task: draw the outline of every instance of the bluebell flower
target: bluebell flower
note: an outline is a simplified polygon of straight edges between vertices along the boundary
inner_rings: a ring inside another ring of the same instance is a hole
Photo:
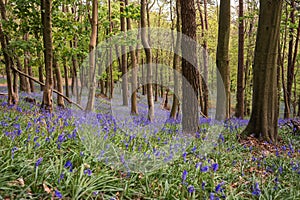
[[[209,167],[207,166],[203,166],[205,167],[201,167],[200,171],[203,172],[207,172],[209,169]]]
[[[183,156],[184,162],[186,162],[186,158],[187,154],[186,152],[181,156]]]
[[[61,193],[59,192],[61,191],[55,190],[55,196],[60,199],[63,197]]]
[[[259,196],[261,193],[261,191],[259,187],[259,184],[256,182],[254,187],[252,189],[252,195],[257,196]]]
[[[214,194],[215,193],[210,193],[209,199],[212,200],[214,200],[215,199]]]
[[[61,173],[59,179],[58,178],[58,182],[59,184],[64,177],[64,173]]]
[[[281,165],[278,169],[279,173],[282,174],[283,170],[282,166]]]
[[[202,162],[198,162],[195,167],[197,168],[195,169],[197,169],[202,166]]]
[[[184,170],[182,176],[182,182],[184,182],[186,180],[188,173],[186,170]]]
[[[218,163],[215,163],[211,165],[212,168],[215,173],[217,171],[219,167]]]
[[[194,186],[192,185],[191,184],[188,188],[188,192],[191,193],[193,193],[195,190]]]
[[[70,172],[72,172],[73,167],[71,162],[69,159],[64,166],[64,168],[70,168]]]
[[[86,169],[85,171],[84,169],[84,174],[88,174],[86,175],[91,176],[92,172],[92,170],[90,169]]]
[[[203,181],[201,185],[203,192],[205,189],[206,182]]]
[[[39,157],[35,164],[35,167],[38,167],[41,163],[43,160],[42,156],[40,159]]]
[[[224,183],[223,181],[222,183],[218,184],[215,188],[215,192],[217,193],[223,190],[221,189],[223,188],[221,188]]]

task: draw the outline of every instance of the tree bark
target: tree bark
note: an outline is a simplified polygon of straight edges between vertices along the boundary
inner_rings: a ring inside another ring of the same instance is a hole
[[[131,80],[131,89],[132,87],[131,96],[131,114],[136,115],[138,114],[137,97],[137,92],[138,86],[137,82],[138,74],[138,68],[137,63],[136,52],[133,46],[129,46],[130,55],[131,59],[132,66],[131,75],[132,75]],[[127,30],[129,31],[132,29],[131,24],[131,20],[130,18],[126,18],[127,22]],[[125,0],[125,4],[127,7],[128,3],[128,0]]]
[[[239,0],[239,23],[238,38],[239,42],[238,47],[238,66],[237,85],[237,92],[236,96],[237,100],[235,116],[238,118],[243,118],[244,116],[244,21],[243,16],[244,18],[244,11],[243,13],[244,7],[243,9],[244,3],[243,5],[243,0]]]
[[[86,111],[93,111],[94,107],[95,96],[96,86],[96,67],[95,63],[96,59],[95,57],[96,53],[96,49],[97,34],[98,14],[98,0],[93,0],[92,5],[92,15],[91,24],[92,32],[90,37],[89,52],[89,80],[88,85],[89,89],[88,100],[86,108]]]
[[[199,72],[197,68],[197,64],[196,31],[197,27],[196,22],[196,14],[194,0],[180,0],[181,10],[182,32],[183,35],[181,43],[182,55],[182,72],[183,76],[182,85],[182,92],[183,97],[182,106],[182,126],[184,134],[190,134],[194,135],[198,131],[199,121],[198,95],[199,83]]]
[[[5,62],[5,67],[7,83],[8,95],[8,105],[13,105],[18,103],[18,92],[14,90],[12,77],[11,72],[11,68],[13,64],[13,61],[11,57],[10,57],[8,53],[9,39],[7,35],[5,35],[2,29],[2,23],[0,23],[0,40],[4,58]],[[4,4],[3,0],[0,1],[0,6],[1,18],[2,20],[7,21],[6,16],[5,4]]]
[[[220,2],[219,23],[218,36],[218,40],[216,60],[217,68],[220,74],[220,78],[217,72],[217,95],[216,116],[216,120],[221,120],[226,119],[230,117],[230,79],[229,56],[229,48],[230,26],[230,0],[221,0]]]
[[[277,143],[277,137],[278,110],[277,85],[277,68],[278,44],[280,32],[280,27],[282,4],[283,0],[260,0],[260,10],[255,50],[253,72],[253,84],[252,111],[249,123],[243,133],[246,134],[254,134],[255,137],[263,139],[267,141]]]
[[[60,69],[58,65],[58,62],[54,56],[53,61],[53,69],[55,74],[57,85],[57,89],[62,95],[63,93],[63,83]],[[59,94],[57,97],[57,105],[63,108],[64,108],[65,104],[64,106],[64,100]]]
[[[176,120],[177,117],[179,113],[178,114],[179,108],[179,100],[177,95],[179,95],[179,76],[178,78],[180,60],[179,51],[181,44],[181,39],[180,34],[177,34],[176,42],[175,47],[174,55],[173,59],[174,83],[174,88],[173,101],[171,110],[170,114],[170,118]],[[176,23],[176,28],[178,33],[181,32],[181,11],[180,0],[176,0],[176,12],[177,16]]]
[[[122,73],[122,90],[123,102],[123,106],[128,106],[128,85],[127,68],[127,60],[126,47],[125,45],[121,45],[121,51],[122,55],[121,59]],[[126,35],[126,26],[124,14],[125,0],[120,0],[120,12],[121,30],[123,33],[125,37]]]
[[[53,108],[53,99],[52,95],[53,87],[53,72],[52,68],[53,62],[52,38],[52,26],[51,22],[52,18],[51,16],[52,4],[52,0],[41,0],[41,13],[42,17],[43,33],[44,55],[44,61],[45,65],[46,77],[44,89],[43,94],[43,100],[41,106],[41,108],[45,110],[45,111],[52,112]]]
[[[289,19],[290,17],[290,22],[292,27],[289,28],[289,37],[288,56],[287,77],[286,90],[286,95],[287,97],[284,112],[284,118],[288,118],[290,117],[291,103],[292,89],[294,74],[293,54],[294,40],[294,30],[295,18],[294,14],[295,8],[295,4],[294,0],[291,0],[291,9]]]
[[[146,12],[147,0],[141,0],[141,36],[142,42],[146,56],[147,72],[147,92],[148,112],[148,120],[152,122],[154,119],[154,102],[153,98],[152,79],[152,75],[153,77],[152,70],[152,57],[151,48],[148,40],[146,26],[147,28],[146,21]]]

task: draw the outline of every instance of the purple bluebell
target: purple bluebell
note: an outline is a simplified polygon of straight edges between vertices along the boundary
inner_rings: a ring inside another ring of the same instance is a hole
[[[55,196],[60,199],[62,199],[63,196],[60,191],[56,190],[55,191]]]
[[[193,193],[195,190],[194,186],[192,185],[191,184],[188,188],[188,192],[191,193]]]
[[[43,160],[43,158],[42,157],[38,158],[38,159],[35,164],[35,167],[38,167],[41,163]]]
[[[186,182],[185,181],[187,177],[188,173],[185,169],[182,174],[182,182]]]
[[[261,191],[259,187],[259,184],[256,182],[254,187],[252,189],[252,195],[257,196],[259,196],[261,193]]]
[[[211,166],[211,167],[215,173],[217,171],[219,167],[218,163],[213,163]]]
[[[205,166],[201,167],[200,171],[202,172],[206,172],[210,169],[209,168],[208,166]]]

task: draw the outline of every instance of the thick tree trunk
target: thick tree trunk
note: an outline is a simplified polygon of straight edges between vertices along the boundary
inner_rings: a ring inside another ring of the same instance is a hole
[[[229,56],[229,48],[230,26],[230,0],[221,0],[220,3],[219,24],[218,35],[218,44],[217,49],[216,62],[219,74],[217,72],[217,95],[216,116],[216,120],[221,120],[226,119],[230,117],[230,79]]]
[[[170,114],[170,118],[176,120],[177,117],[179,113],[178,114],[179,108],[179,101],[178,97],[179,93],[179,76],[178,78],[180,60],[179,51],[181,44],[181,39],[180,34],[177,34],[176,42],[175,47],[174,55],[173,59],[174,81],[174,88],[173,101],[171,110]],[[176,24],[176,28],[178,33],[181,32],[181,11],[180,0],[176,0],[176,11],[177,15]]]
[[[248,125],[244,131],[245,134],[254,134],[256,138],[261,138],[267,141],[276,143],[277,139],[278,108],[277,87],[277,65],[278,47],[280,24],[281,19],[282,1],[274,0],[267,1],[265,0],[260,0],[260,10],[255,52],[253,71],[253,86],[252,111],[250,120]]]
[[[96,67],[95,63],[96,59],[95,57],[96,53],[96,49],[97,34],[98,14],[98,0],[93,0],[92,5],[92,14],[91,25],[92,31],[90,39],[89,50],[89,80],[88,85],[89,89],[88,100],[86,108],[86,111],[93,111],[94,107],[95,96],[96,86]]]
[[[239,31],[239,36],[238,41],[239,39],[238,50],[238,66],[237,85],[237,92],[236,96],[237,100],[235,116],[238,118],[243,118],[244,116],[244,21],[243,16],[244,18],[243,5],[243,0],[239,0],[239,28],[238,33]]]
[[[44,54],[44,59],[46,75],[46,79],[43,94],[43,100],[41,106],[41,108],[47,111],[52,112],[53,108],[53,99],[52,95],[53,87],[53,75],[52,66],[53,62],[52,41],[52,27],[51,20],[52,0],[41,0],[41,12],[42,18],[43,32]]]
[[[198,95],[199,83],[199,72],[197,68],[197,64],[196,31],[197,27],[196,22],[196,16],[195,5],[194,0],[180,0],[181,10],[182,31],[183,35],[181,43],[182,55],[182,72],[183,76],[182,85],[182,94],[183,98],[182,105],[182,126],[184,134],[190,134],[194,135],[198,131],[199,121]]]
[[[147,92],[148,112],[148,120],[152,122],[154,119],[154,102],[153,98],[152,81],[152,75],[153,77],[152,70],[152,57],[151,48],[148,40],[146,26],[147,28],[146,21],[146,12],[147,0],[141,0],[141,36],[142,42],[146,56],[147,72]]]

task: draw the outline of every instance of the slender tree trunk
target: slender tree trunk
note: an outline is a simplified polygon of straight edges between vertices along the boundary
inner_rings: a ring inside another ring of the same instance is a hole
[[[86,108],[86,111],[93,111],[94,107],[95,96],[96,86],[96,63],[95,65],[96,57],[95,59],[96,51],[97,34],[98,14],[98,0],[93,0],[92,5],[92,16],[91,23],[92,31],[90,39],[89,50],[89,80],[88,85],[89,89],[88,100]]]
[[[33,76],[32,68],[30,64],[29,66],[30,59],[30,55],[29,51],[26,50],[24,53],[24,67],[27,72],[29,76]],[[35,92],[34,86],[34,82],[30,79],[30,81],[28,78],[29,86],[29,91],[31,92]],[[24,36],[24,41],[28,42],[29,33],[26,33]]]
[[[65,93],[68,98],[70,96],[69,91],[69,82],[68,77],[69,79],[68,73],[68,69],[67,64],[65,59],[63,59],[64,74],[65,83],[65,87],[66,93]]]
[[[295,4],[294,0],[291,0],[291,9],[289,18],[292,25],[293,26],[289,28],[289,38],[288,55],[288,59],[287,76],[286,93],[287,97],[286,101],[287,100],[286,106],[284,112],[284,118],[288,118],[290,117],[291,103],[292,89],[294,73],[293,55],[294,39],[294,30],[295,18],[294,14],[295,8]]]
[[[179,51],[181,44],[181,39],[180,34],[177,34],[176,42],[175,47],[174,55],[173,60],[174,80],[174,88],[173,101],[171,110],[170,114],[170,118],[176,120],[177,117],[179,113],[178,114],[179,108],[179,101],[178,97],[179,93],[179,76],[178,78],[180,60]],[[176,28],[178,33],[181,32],[181,11],[180,0],[176,0],[176,12],[177,16],[176,23]]]
[[[55,74],[57,86],[57,90],[62,94],[64,93],[63,90],[63,83],[60,69],[58,65],[58,63],[55,57],[53,59],[53,69]],[[64,108],[65,104],[64,106],[64,100],[62,96],[58,95],[57,96],[57,105],[63,108]]]
[[[260,10],[257,35],[253,71],[253,88],[252,111],[249,123],[244,132],[245,135],[254,134],[256,138],[261,138],[267,141],[277,143],[278,114],[277,81],[277,68],[278,44],[280,33],[280,27],[282,4],[283,1],[273,0],[268,1],[264,0],[260,0]]]
[[[181,10],[182,31],[183,35],[181,43],[182,55],[182,72],[183,76],[182,85],[182,94],[183,98],[182,109],[182,122],[183,132],[186,134],[190,134],[194,135],[198,131],[199,121],[198,95],[199,83],[199,72],[197,68],[197,64],[196,31],[197,27],[196,22],[196,16],[195,5],[194,0],[180,0]]]
[[[146,56],[147,72],[147,92],[148,112],[148,120],[152,122],[154,119],[154,104],[152,86],[152,57],[151,48],[148,40],[146,26],[147,28],[146,21],[146,12],[147,0],[141,0],[141,36],[142,42]]]
[[[26,78],[24,76],[20,75],[19,74],[20,86],[20,91],[27,92],[26,83],[27,85]],[[20,59],[17,57],[16,60],[17,67],[19,70],[24,72],[25,73],[27,72],[23,69]]]
[[[42,100],[41,108],[49,112],[52,112],[53,108],[53,99],[52,95],[53,87],[53,75],[52,66],[53,62],[52,41],[52,26],[51,22],[52,18],[51,16],[52,4],[52,0],[41,0],[41,12],[42,18],[43,32],[44,54],[44,61],[45,65],[46,77],[44,89],[43,94],[43,102]]]
[[[221,0],[220,3],[219,24],[218,37],[218,42],[216,60],[217,67],[221,77],[217,77],[217,95],[216,116],[216,120],[221,120],[226,119],[230,117],[230,79],[229,56],[229,48],[230,26],[230,0]]]
[[[132,75],[131,80],[131,89],[132,87],[131,96],[131,114],[135,115],[138,114],[137,97],[137,91],[138,87],[137,83],[138,71],[137,61],[135,49],[134,50],[133,46],[129,46],[129,48],[131,59],[132,66],[131,75]],[[132,29],[131,24],[131,20],[130,18],[126,18],[127,22],[127,30],[129,31]],[[128,0],[125,0],[125,4],[127,7],[128,3]]]
[[[239,28],[238,33],[239,31],[239,36],[238,41],[239,39],[238,50],[238,66],[237,85],[237,94],[236,99],[237,97],[236,111],[235,116],[238,118],[243,118],[244,116],[244,21],[243,16],[244,18],[243,5],[243,0],[239,0]]]
[[[128,86],[127,69],[127,61],[126,46],[124,45],[121,46],[122,60],[121,64],[122,68],[122,88],[123,104],[124,106],[128,106]],[[126,23],[124,15],[125,0],[120,0],[120,6],[121,30],[122,31],[125,36],[126,34]]]

